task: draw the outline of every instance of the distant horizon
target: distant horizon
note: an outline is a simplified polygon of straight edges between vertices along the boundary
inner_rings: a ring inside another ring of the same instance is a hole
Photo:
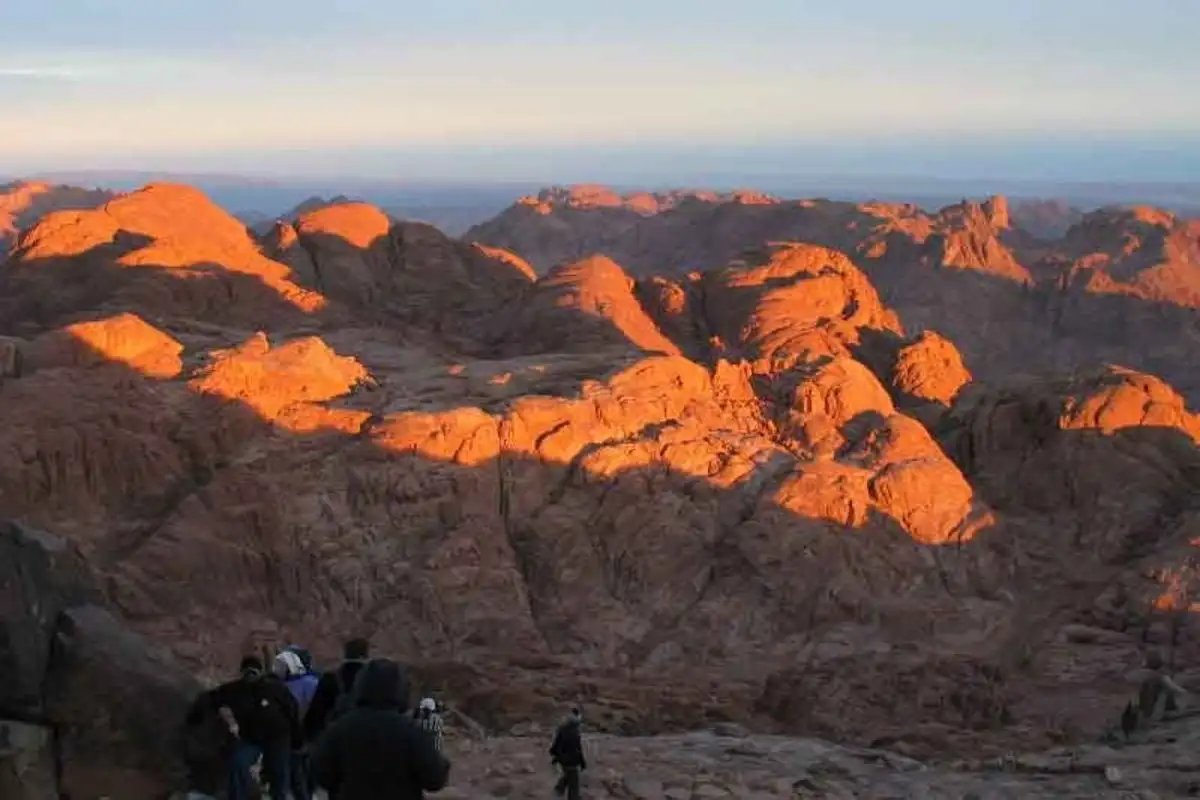
[[[810,172],[1095,181],[1200,181],[1200,106],[1186,87],[1200,85],[1199,4],[1189,0],[1091,0],[1081,14],[1081,3],[1016,0],[989,6],[942,0],[897,5],[889,0],[861,0],[852,7],[778,0],[613,0],[595,8],[541,0],[449,0],[413,6],[376,0],[350,0],[334,11],[325,0],[173,0],[59,0],[8,5],[0,11],[0,172],[17,174],[82,168],[366,175],[556,183],[698,183]]]

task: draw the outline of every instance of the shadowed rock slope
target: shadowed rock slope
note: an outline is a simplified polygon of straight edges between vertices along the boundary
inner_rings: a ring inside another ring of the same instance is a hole
[[[1120,672],[1137,663],[1140,631],[1157,631],[1162,607],[1176,607],[1196,518],[1197,421],[1171,387],[1148,375],[1110,367],[1065,378],[974,382],[951,338],[927,331],[911,338],[868,276],[844,253],[805,243],[766,244],[695,276],[636,279],[610,258],[565,263],[540,279],[519,256],[447,238],[429,226],[395,222],[363,203],[328,206],[281,225],[264,245],[192,188],[162,184],[116,198],[97,210],[55,212],[24,233],[0,272],[0,405],[0,512],[67,539],[89,563],[103,605],[201,679],[227,673],[245,647],[302,641],[332,659],[343,636],[360,634],[414,665],[423,683],[495,732],[553,716],[568,699],[585,702],[594,725],[609,732],[651,734],[732,720],[754,728],[868,743],[884,737],[915,754],[985,752],[1019,740],[1027,747],[1098,731],[1130,688]],[[1081,624],[1104,632],[1103,652],[1063,636]],[[961,211],[1000,224],[1000,206]]]

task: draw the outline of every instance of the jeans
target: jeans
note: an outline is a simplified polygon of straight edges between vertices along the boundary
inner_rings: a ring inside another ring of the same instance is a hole
[[[227,792],[229,800],[248,800],[252,795],[252,780],[251,767],[261,755],[263,762],[263,776],[269,784],[270,792],[270,800],[287,800],[290,787],[290,769],[291,751],[287,741],[263,747],[240,741],[231,759]]]
[[[554,789],[556,795],[562,796],[565,792],[567,796],[568,800],[580,800],[580,768],[576,766],[562,766],[562,774]]]

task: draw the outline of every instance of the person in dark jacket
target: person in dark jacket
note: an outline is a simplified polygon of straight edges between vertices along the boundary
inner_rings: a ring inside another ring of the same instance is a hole
[[[223,720],[208,690],[199,694],[190,706],[185,717],[181,734],[182,755],[187,771],[187,786],[190,797],[198,796],[215,798],[220,790],[236,741]]]
[[[282,681],[264,671],[262,661],[253,655],[242,659],[239,678],[218,687],[210,692],[210,701],[216,709],[227,709],[232,719],[231,731],[238,739],[230,764],[227,788],[227,800],[247,800],[251,795],[253,780],[250,767],[261,757],[263,762],[263,771],[270,786],[271,800],[285,800],[289,792],[289,770],[293,745],[297,748],[301,746],[303,738],[296,701]]]
[[[346,642],[343,649],[343,663],[335,670],[321,675],[304,719],[305,737],[310,743],[315,741],[336,715],[334,706],[339,706],[339,700],[352,692],[357,674],[367,661],[369,654],[369,643],[364,639],[353,639]]]
[[[436,792],[446,786],[451,764],[436,749],[433,741],[407,713],[409,682],[406,672],[395,661],[377,658],[367,663],[356,681],[353,698],[354,707],[332,723],[312,747],[310,759],[311,777],[315,784],[327,790],[332,800],[421,800],[426,792]]]
[[[579,707],[572,707],[567,718],[558,728],[549,751],[552,759],[552,765],[558,765],[561,769],[562,773],[554,789],[555,794],[560,796],[566,793],[569,800],[580,800],[580,773],[587,768],[586,760],[583,749],[581,732],[582,716]]]

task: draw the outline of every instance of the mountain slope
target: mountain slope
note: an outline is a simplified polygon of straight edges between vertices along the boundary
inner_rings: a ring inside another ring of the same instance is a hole
[[[329,659],[347,634],[366,634],[492,730],[506,731],[584,698],[599,729],[635,734],[702,727],[716,720],[866,744],[884,736],[919,753],[976,752],[1097,732],[1130,689],[1121,672],[1138,659],[1140,634],[1161,637],[1159,609],[1191,584],[1185,566],[1196,531],[1200,424],[1171,386],[1152,376],[1110,367],[1059,378],[1021,378],[961,356],[955,338],[913,326],[886,299],[916,297],[890,269],[921,275],[970,274],[1026,297],[1038,275],[1018,261],[1001,202],[960,206],[930,218],[909,208],[837,209],[836,219],[872,223],[867,261],[813,242],[763,242],[707,272],[647,278],[610,257],[571,262],[539,277],[519,255],[448,238],[429,226],[396,222],[367,204],[330,205],[282,225],[263,244],[195,189],[159,184],[113,199],[97,210],[52,213],[24,233],[0,272],[0,344],[12,355],[0,376],[0,517],[18,518],[72,541],[97,573],[107,606],[198,675],[223,674],[247,647],[302,641]],[[703,204],[703,215],[790,214],[815,225],[823,206],[789,206],[746,196],[722,205],[687,197],[648,221]],[[1080,624],[1102,631],[1100,647],[1068,638]],[[1200,655],[1193,636],[1178,646],[1181,665]]]

